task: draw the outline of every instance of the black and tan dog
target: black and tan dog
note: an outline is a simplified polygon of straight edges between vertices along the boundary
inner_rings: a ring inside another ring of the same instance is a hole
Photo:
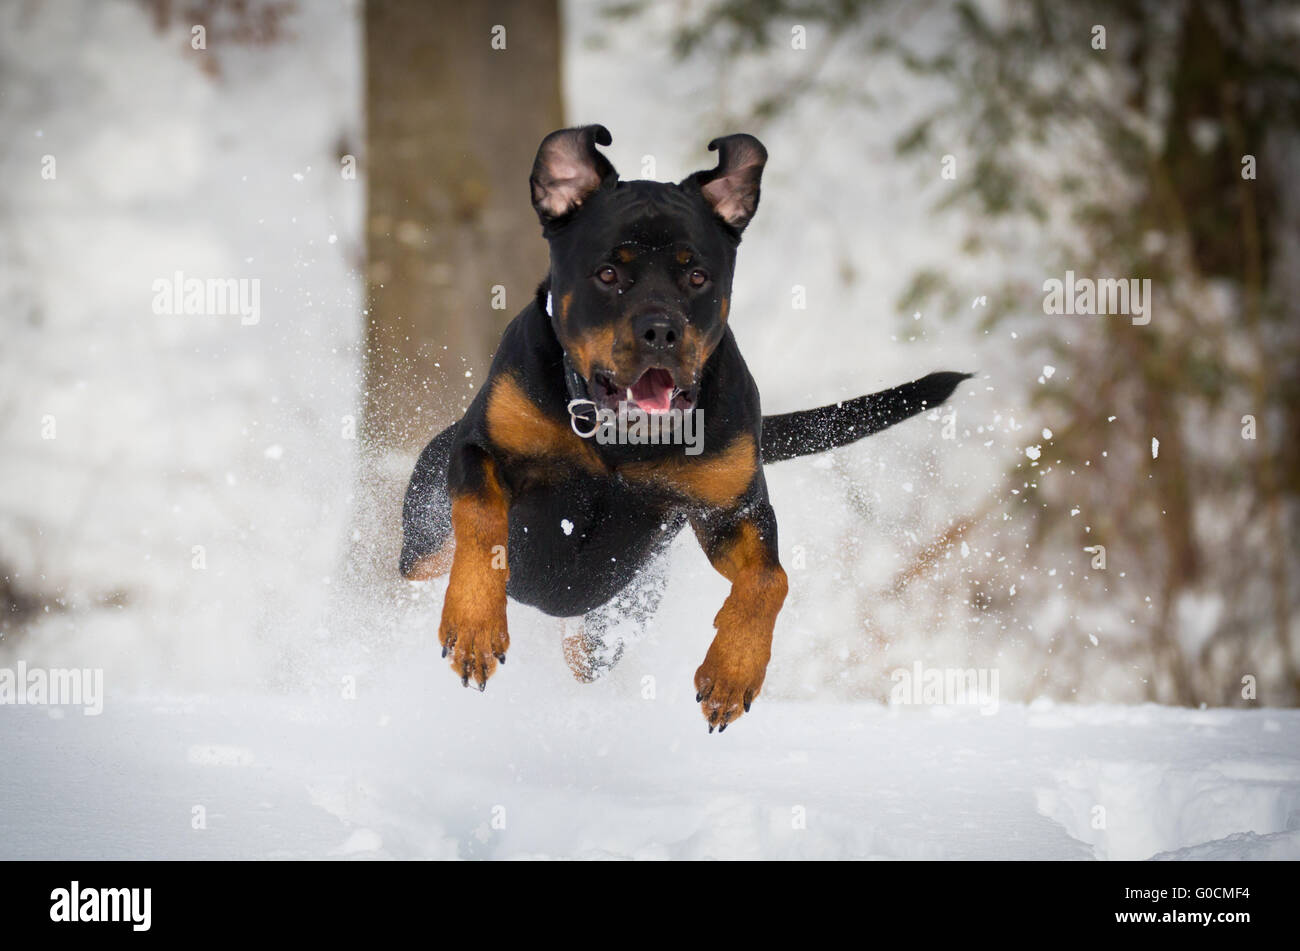
[[[712,564],[733,586],[714,621],[716,635],[694,680],[710,733],[747,712],[763,686],[775,621],[787,594],[787,577],[778,560],[776,523],[765,485],[763,465],[844,445],[945,401],[966,374],[941,372],[896,388],[817,409],[764,418],[756,388],[729,327],[732,277],[741,233],[756,212],[766,151],[757,139],[741,134],[716,139],[719,165],[676,184],[621,180],[597,147],[612,142],[606,128],[596,125],[552,133],[540,145],[531,177],[532,200],[550,247],[551,268],[536,297],[507,327],[485,383],[460,421],[436,436],[420,456],[406,495],[401,573],[416,581],[451,572],[438,636],[458,676],[483,688],[508,650],[507,596],[559,617],[588,616],[587,647],[600,646],[600,608],[643,582],[643,570],[688,521]],[[590,438],[597,414],[670,419],[677,435],[695,423],[704,440],[693,455],[680,443]],[[643,611],[656,602],[651,596],[635,601]]]

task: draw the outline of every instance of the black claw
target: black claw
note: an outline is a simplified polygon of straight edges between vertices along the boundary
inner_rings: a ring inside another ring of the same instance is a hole
[[[486,680],[481,682],[478,686],[479,692],[484,692],[486,687]]]
[[[711,734],[713,733],[715,728],[713,724],[710,724],[708,732]]]
[[[752,700],[746,700],[743,704],[743,708],[745,712],[749,712],[752,704]]]
[[[702,702],[703,698],[702,693],[697,692],[695,699],[697,703]]]
[[[441,655],[444,660],[447,656],[448,652],[448,648],[445,644],[442,648]]]
[[[723,723],[721,727],[719,728],[718,732],[720,733],[724,732],[727,727],[728,723]]]
[[[504,665],[506,661],[506,656],[504,652],[496,653],[495,656],[500,664]]]

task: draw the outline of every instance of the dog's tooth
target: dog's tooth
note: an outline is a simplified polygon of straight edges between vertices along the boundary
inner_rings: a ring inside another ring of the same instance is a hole
[[[636,403],[633,393],[632,388],[628,387],[626,391],[626,398],[627,402],[632,403]]]

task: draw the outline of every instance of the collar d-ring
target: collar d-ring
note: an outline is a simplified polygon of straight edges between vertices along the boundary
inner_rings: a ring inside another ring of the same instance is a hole
[[[571,429],[582,438],[591,438],[599,428],[600,422],[597,413],[598,405],[595,401],[588,399],[571,399],[567,405],[571,420]],[[579,420],[588,421],[587,412],[591,413],[590,421],[593,427],[585,433],[577,427]],[[579,411],[574,407],[585,404],[592,408],[588,411]]]

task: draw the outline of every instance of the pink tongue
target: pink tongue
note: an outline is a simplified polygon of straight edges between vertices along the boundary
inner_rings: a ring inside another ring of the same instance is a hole
[[[632,396],[637,405],[643,410],[650,412],[666,412],[670,409],[674,388],[672,375],[666,370],[659,368],[651,368],[644,373],[631,388]]]

